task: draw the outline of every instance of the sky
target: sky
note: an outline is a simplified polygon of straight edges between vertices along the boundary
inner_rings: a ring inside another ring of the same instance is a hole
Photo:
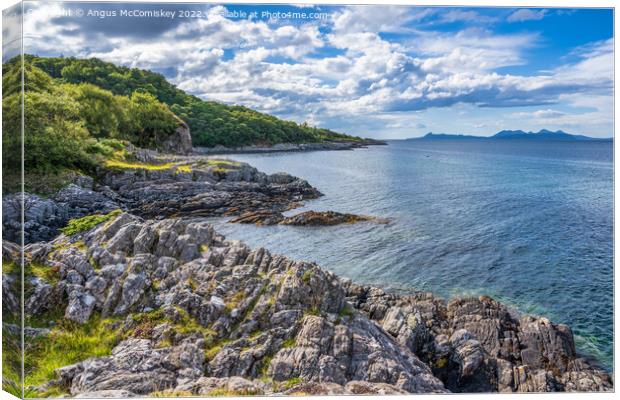
[[[451,8],[393,6],[313,6],[249,5],[26,2],[24,20],[24,52],[44,56],[95,57],[121,65],[158,71],[178,87],[204,99],[242,105],[277,116],[354,135],[384,139],[415,137],[431,132],[489,136],[503,129],[539,130],[543,128],[600,137],[613,136],[613,11],[609,9]],[[4,34],[10,37],[11,23],[5,23]],[[5,61],[12,51],[5,45]]]

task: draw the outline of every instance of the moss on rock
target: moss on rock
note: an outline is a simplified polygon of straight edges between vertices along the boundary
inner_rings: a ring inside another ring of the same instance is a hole
[[[106,222],[119,215],[123,212],[119,209],[118,209],[104,215],[99,214],[91,215],[77,219],[73,219],[69,221],[66,227],[60,229],[61,232],[68,236],[87,231],[104,222]]]

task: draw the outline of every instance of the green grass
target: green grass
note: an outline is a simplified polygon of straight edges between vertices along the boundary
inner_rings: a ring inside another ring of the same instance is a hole
[[[4,261],[3,259],[2,264],[2,274],[6,274],[9,275],[15,273],[19,271],[19,265],[11,261]]]
[[[238,162],[228,160],[214,159],[211,159],[207,160],[207,165],[210,166],[223,167],[221,166],[235,167],[239,167],[241,164]]]
[[[448,358],[446,357],[441,357],[435,362],[433,366],[438,369],[441,369],[445,367],[448,363]]]
[[[243,291],[239,291],[232,296],[229,302],[228,301],[225,307],[230,312],[234,309],[238,307],[238,306],[245,297],[245,293]]]
[[[140,313],[132,315],[133,320],[137,323],[135,327],[128,331],[123,331],[122,328],[111,329],[112,323],[120,321],[119,318],[103,318],[96,314],[85,324],[81,325],[64,319],[55,311],[50,312],[46,317],[41,316],[37,317],[41,323],[34,321],[27,321],[28,326],[49,325],[49,319],[56,319],[56,324],[49,335],[29,340],[27,344],[25,365],[26,373],[25,386],[37,386],[55,378],[55,369],[93,357],[99,357],[109,355],[114,347],[121,341],[133,337],[150,337],[151,329],[157,325],[166,322],[171,323],[174,333],[187,334],[198,332],[202,332],[208,343],[213,343],[216,333],[211,329],[201,326],[182,309],[178,309],[182,316],[176,323],[167,318],[161,309],[146,313]],[[62,388],[52,387],[48,391],[30,397],[54,397],[63,394]],[[3,357],[8,356],[4,352]],[[5,373],[5,377],[11,375]]]
[[[307,315],[320,316],[321,314],[320,310],[316,307],[312,307],[308,309],[307,309],[305,313],[305,315]]]
[[[290,348],[295,346],[296,342],[296,338],[293,337],[286,340],[282,343],[282,348]]]
[[[165,390],[161,391],[159,391],[150,393],[147,397],[152,397],[159,398],[163,397],[167,398],[172,397],[187,397],[198,396],[191,393],[193,392],[187,391]]]
[[[305,283],[309,283],[310,280],[312,275],[312,271],[311,269],[307,269],[302,276],[302,281]]]
[[[165,170],[172,169],[175,165],[174,163],[152,164],[133,162],[128,162],[114,159],[110,159],[105,161],[105,165],[109,168],[124,169],[137,169],[155,171]]]
[[[152,164],[146,163],[125,161],[116,157],[105,160],[105,166],[112,169],[131,170],[163,171],[164,170],[175,170],[176,174],[185,173],[192,173],[192,167],[188,164],[179,165],[176,163],[171,162],[159,164]]]
[[[260,366],[259,372],[260,376],[265,377],[267,376],[268,370],[273,357],[271,356],[268,356],[264,357],[261,363],[261,368]]]
[[[145,313],[140,313],[132,315],[133,319],[139,325],[126,335],[126,337],[130,336],[135,337],[148,332],[157,325],[166,322],[170,324],[174,332],[184,335],[197,332],[202,333],[207,343],[213,343],[217,334],[214,330],[208,328],[201,325],[184,310],[177,307],[177,310],[181,316],[179,320],[175,322],[165,316],[164,312],[160,309]]]
[[[95,214],[76,219],[73,219],[69,221],[66,227],[59,230],[67,236],[70,236],[82,232],[87,231],[102,223],[110,220],[121,214],[122,212],[119,208],[105,215]]]
[[[249,396],[261,394],[259,391],[251,389],[232,390],[225,388],[216,388],[207,393],[207,396],[214,397],[218,397]]]
[[[281,386],[286,390],[288,390],[297,385],[303,382],[303,380],[299,377],[294,377],[282,382],[281,381]]]
[[[59,323],[63,320],[66,306],[66,304],[62,304],[56,304],[49,310],[45,312],[34,315],[26,314],[24,323],[26,327],[27,326],[37,328],[49,328],[51,324]]]
[[[11,334],[7,329],[3,329],[2,340],[2,389],[11,394],[20,398],[22,397],[21,378],[21,352],[20,335]],[[6,315],[3,315],[3,322],[7,322]]]
[[[205,350],[205,362],[209,362],[214,359],[217,354],[222,350],[223,345],[219,344],[214,346],[213,346]]]
[[[7,374],[6,369],[3,368],[2,390],[18,398],[22,398],[22,390],[21,385],[17,382],[20,382],[8,377]]]
[[[199,285],[196,281],[193,276],[190,276],[187,280],[188,285],[189,285],[192,290],[192,291],[196,291]]]
[[[214,359],[216,355],[220,352],[225,345],[233,341],[232,339],[225,339],[218,342],[212,343],[210,346],[208,343],[205,349],[205,362],[209,362]]]
[[[48,266],[43,264],[37,263],[27,263],[25,265],[24,276],[28,277],[32,276],[40,278],[46,282],[51,284],[55,284],[59,281],[60,277],[59,272],[59,267],[54,266]]]
[[[343,308],[339,311],[339,316],[342,317],[352,317],[354,314],[354,312],[348,304],[345,304]]]
[[[176,172],[179,173],[191,173],[192,171],[192,169],[190,165],[181,165],[176,168]]]
[[[224,175],[228,173],[229,171],[229,169],[219,167],[212,169],[212,172],[216,174],[220,174]]]
[[[113,322],[113,319],[104,319],[99,316],[94,316],[86,323],[81,325],[64,319],[53,329],[49,335],[31,339],[27,344],[25,356],[25,386],[36,386],[55,378],[55,369],[69,365],[91,357],[98,357],[109,355],[121,338],[118,332],[109,328],[109,324]]]

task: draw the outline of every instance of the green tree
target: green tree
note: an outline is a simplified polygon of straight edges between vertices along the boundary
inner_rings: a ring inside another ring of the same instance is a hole
[[[134,92],[131,96],[130,100],[131,106],[131,115],[138,128],[138,132],[135,136],[135,141],[138,145],[145,146],[153,146],[157,143],[159,143],[173,132],[178,127],[179,122],[174,114],[169,110],[167,106],[161,103],[151,94],[143,92]]]
[[[29,63],[25,62],[23,65],[24,69],[24,90],[41,92],[50,90],[53,84],[52,78],[43,71]],[[3,85],[3,97],[21,92],[22,88],[22,64],[18,59],[14,59],[3,66],[3,75],[2,79]]]
[[[78,85],[67,84],[60,86],[60,90],[70,94],[76,100],[79,105],[79,112],[85,123],[85,127],[87,128],[91,135],[97,138],[120,138],[131,139],[138,129],[137,125],[130,116],[131,103],[126,97],[113,95],[110,91],[104,90],[94,85],[83,83]]]
[[[85,151],[85,144],[89,134],[80,117],[78,104],[69,96],[64,93],[56,92],[52,93],[44,92],[26,92],[24,96],[24,130],[23,134],[24,146],[24,165],[26,172],[43,171],[54,171],[65,167],[84,168],[89,168],[91,164],[90,158]],[[21,94],[13,94],[3,99],[3,141],[4,159],[3,167],[13,170],[20,167],[21,149],[21,113],[19,105]]]

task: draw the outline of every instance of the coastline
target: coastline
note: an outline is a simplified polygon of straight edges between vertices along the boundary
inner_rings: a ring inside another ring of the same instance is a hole
[[[230,148],[222,146],[208,147],[202,147],[198,146],[193,148],[193,154],[198,155],[215,155],[238,154],[247,154],[285,152],[325,151],[338,151],[351,150],[378,145],[388,145],[383,141],[367,139],[360,141],[327,141],[319,143],[302,143],[300,144],[286,143],[277,144],[272,146],[246,146],[235,148]]]
[[[173,156],[176,164],[167,169],[110,169],[99,178],[104,188],[85,179],[49,199],[27,198],[33,204],[42,203],[76,219],[95,212],[103,205],[109,209],[129,210],[85,231],[50,238],[26,246],[28,258],[50,266],[64,265],[56,281],[36,280],[27,308],[29,315],[45,314],[47,305],[64,304],[60,292],[69,291],[64,317],[82,324],[97,314],[135,319],[154,310],[176,315],[170,304],[178,305],[199,325],[216,333],[215,345],[207,345],[206,358],[194,357],[195,364],[169,368],[171,354],[188,350],[201,355],[207,333],[201,327],[189,335],[176,332],[170,346],[159,349],[160,344],[171,342],[156,332],[170,328],[170,317],[158,316],[157,327],[146,339],[135,335],[130,323],[129,339],[119,342],[110,355],[65,366],[56,372],[58,378],[39,386],[40,391],[56,385],[68,389],[72,395],[98,393],[104,390],[127,390],[131,394],[150,394],[164,389],[152,383],[158,379],[178,393],[213,396],[215,390],[228,390],[238,394],[304,393],[323,394],[518,391],[613,391],[611,376],[577,355],[570,327],[539,317],[516,314],[500,303],[486,296],[445,301],[423,291],[402,296],[342,279],[315,264],[297,261],[234,241],[227,241],[200,218],[238,215],[245,211],[263,208],[286,210],[296,208],[303,201],[323,195],[307,182],[287,174],[267,175],[244,163],[207,158]],[[138,356],[157,368],[151,381],[112,387],[120,375],[133,379],[132,371],[119,367],[124,359]],[[326,341],[360,349],[355,361],[332,346],[315,345]],[[141,157],[147,162],[162,162],[162,156],[146,152]],[[26,218],[48,229],[46,220],[30,213]],[[122,275],[108,275],[117,264],[123,265]],[[15,252],[13,246],[5,240],[5,255]],[[307,363],[306,354],[314,354],[316,363]],[[220,291],[218,284],[235,289]],[[187,368],[195,370],[188,377],[184,375]],[[205,364],[208,377],[201,373]],[[94,379],[97,370],[104,375]]]

